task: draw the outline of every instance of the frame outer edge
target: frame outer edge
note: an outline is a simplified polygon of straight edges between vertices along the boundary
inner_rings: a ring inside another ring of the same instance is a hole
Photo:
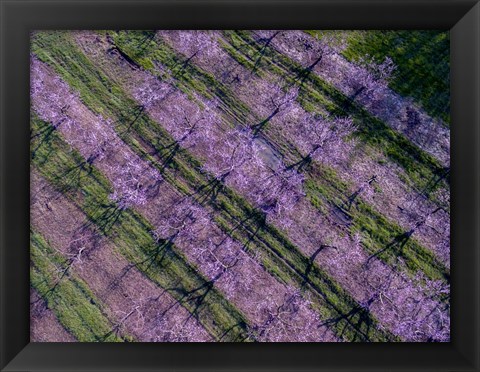
[[[5,236],[6,231],[7,217],[5,206],[8,201],[5,191],[7,187],[5,179],[8,156],[8,152],[6,148],[9,144],[6,139],[6,112],[5,105],[7,101],[6,92],[5,81],[8,80],[6,65],[12,66],[12,62],[8,63],[4,52],[8,49],[5,45],[7,40],[6,34],[7,30],[11,32],[14,28],[18,31],[19,26],[12,27],[12,20],[7,20],[6,14],[13,15],[6,11],[7,6],[12,5],[16,1],[10,1],[0,0],[0,14],[1,34],[0,56],[1,60],[0,79],[0,83],[1,87],[0,92],[1,112],[0,135],[0,165],[1,169],[0,186],[0,242],[1,246],[0,257],[1,261],[0,270],[1,270],[0,277],[2,289],[7,285],[7,277],[6,272],[8,269],[7,264],[5,259],[7,256],[5,248],[8,240]],[[20,345],[16,347],[8,346],[9,350],[7,353],[7,336],[6,329],[10,331],[13,327],[5,316],[8,302],[5,291],[0,291],[0,306],[1,316],[0,331],[1,335],[0,340],[0,370],[23,370],[20,361],[31,345],[27,345],[15,358],[13,355]],[[479,81],[480,77],[479,70],[480,52],[478,42],[480,38],[480,6],[477,0],[477,2],[464,18],[469,15],[476,16],[476,39],[477,41],[475,59],[476,57],[476,81],[474,78],[473,87],[469,91],[477,102],[473,109],[475,122],[471,123],[478,125],[471,131],[475,138],[471,138],[478,146],[480,143],[480,138],[478,126],[479,118],[479,104],[480,92]],[[478,212],[480,209],[480,200],[478,196],[478,192],[480,184],[480,175],[478,171],[478,167],[480,164],[480,151],[478,147],[472,148],[473,154],[473,163],[477,168],[472,176],[472,186],[475,192],[471,201],[477,210],[473,220],[469,226],[474,226],[474,239],[477,246],[480,238],[480,221]],[[478,370],[480,363],[480,355],[478,351],[475,352],[475,348],[478,349],[479,322],[478,318],[475,318],[476,322],[471,328],[475,333],[475,341],[470,347],[473,351],[461,352],[465,359],[475,364],[474,369]],[[472,265],[476,264],[476,272],[473,272],[477,290],[480,277],[478,246],[475,252],[475,259],[470,262]],[[480,296],[476,296],[471,302],[474,308],[472,311],[477,315],[480,307]],[[43,1],[24,1],[20,0],[17,4],[23,4],[27,3],[37,5]],[[451,369],[451,371],[466,371],[471,369],[467,367],[456,367],[460,369]],[[463,4],[471,4],[476,2],[464,1],[452,1],[452,3]],[[385,366],[383,370],[398,370],[398,368]],[[46,368],[40,364],[35,367],[31,366],[36,370]],[[84,1],[85,5],[92,4],[92,1]],[[94,370],[100,370],[103,368],[98,366]],[[8,362],[12,362],[6,368],[4,367]],[[67,0],[63,3],[73,3],[69,0]],[[127,1],[119,1],[119,3],[127,3]],[[53,1],[53,3],[59,4],[59,1]],[[358,367],[354,370],[361,369],[363,367]],[[24,25],[20,21],[21,24],[20,29]],[[18,77],[18,71],[14,74]],[[14,234],[9,232],[9,236]],[[68,369],[76,368],[72,366]],[[414,370],[419,370],[417,366]],[[17,49],[14,53],[18,54]],[[144,2],[138,2],[139,5]],[[11,107],[8,112],[11,113]],[[12,361],[20,362],[18,364]],[[458,24],[464,19],[462,18]],[[25,88],[21,85],[21,89]]]

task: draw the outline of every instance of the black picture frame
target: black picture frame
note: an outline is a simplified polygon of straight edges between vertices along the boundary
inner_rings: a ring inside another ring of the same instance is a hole
[[[2,371],[73,370],[120,371],[169,370],[248,371],[258,370],[287,371],[319,371],[324,370],[375,371],[480,371],[479,321],[480,297],[479,231],[480,139],[479,135],[480,109],[480,3],[471,0],[387,1],[339,0],[335,1],[293,0],[249,1],[155,0],[0,0],[1,50],[1,69],[0,196],[1,282],[0,367]],[[451,156],[452,322],[452,339],[451,343],[331,344],[151,344],[29,343],[29,32],[38,29],[148,29],[170,29],[447,29],[451,31],[451,78],[452,152]]]

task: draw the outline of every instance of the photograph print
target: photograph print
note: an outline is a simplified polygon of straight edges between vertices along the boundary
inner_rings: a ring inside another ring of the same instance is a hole
[[[149,30],[41,31],[30,34],[30,340],[36,342],[450,342],[450,32],[439,30]]]

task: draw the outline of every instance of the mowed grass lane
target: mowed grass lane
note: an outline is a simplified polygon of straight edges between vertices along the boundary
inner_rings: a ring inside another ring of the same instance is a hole
[[[56,252],[37,231],[31,230],[30,237],[30,255],[31,259],[30,276],[31,285],[46,302],[48,306],[54,313],[62,326],[80,342],[117,342],[134,341],[133,337],[127,334],[120,334],[116,332],[115,326],[107,317],[100,300],[96,298],[85,282],[70,271],[70,261]]]
[[[404,96],[411,96],[433,117],[441,118],[447,126],[450,122],[450,79],[449,75],[450,69],[450,39],[448,31],[436,30],[371,30],[367,31],[346,31],[348,47],[342,54],[348,59],[354,61],[367,54],[379,61],[383,61],[386,56],[390,56],[398,68],[389,86]],[[307,31],[314,35],[319,33],[315,31]]]

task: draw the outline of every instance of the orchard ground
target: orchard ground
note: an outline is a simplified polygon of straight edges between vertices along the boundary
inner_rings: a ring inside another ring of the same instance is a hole
[[[40,31],[32,34],[31,67],[31,210],[31,251],[32,341],[169,342],[188,341],[281,342],[443,342],[450,341],[450,222],[449,179],[450,162],[448,33],[429,31],[275,31]]]

